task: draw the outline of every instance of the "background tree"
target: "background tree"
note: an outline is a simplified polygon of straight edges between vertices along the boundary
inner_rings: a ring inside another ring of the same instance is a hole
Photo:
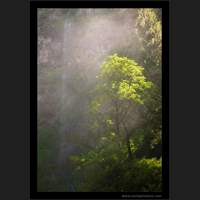
[[[162,16],[161,9],[139,9],[138,12],[136,23],[137,34],[141,44],[140,56],[138,60],[139,63],[144,66],[147,78],[155,84],[149,92],[149,97],[147,101],[145,106],[146,108],[143,114],[146,122],[144,123],[145,131],[144,141],[141,148],[138,152],[138,156],[145,156],[149,157],[154,156],[161,157],[162,137],[162,77],[162,20],[161,22]]]

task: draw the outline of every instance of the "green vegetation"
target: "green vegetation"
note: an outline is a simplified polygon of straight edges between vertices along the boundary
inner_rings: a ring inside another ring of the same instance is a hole
[[[157,9],[87,9],[83,11],[79,9],[40,9],[38,13],[38,50],[39,54],[38,63],[38,182],[37,186],[39,192],[64,192],[68,191],[89,192],[162,192],[162,187],[162,87],[161,83],[162,77],[162,34],[161,11]],[[123,25],[127,23],[128,25],[123,29]]]
[[[97,93],[95,100],[92,101],[91,106],[93,117],[94,120],[96,115],[101,117],[101,121],[96,121],[92,134],[96,134],[97,127],[101,128],[100,133],[98,133],[96,147],[89,151],[79,156],[72,156],[71,159],[77,164],[75,175],[79,181],[76,188],[81,191],[100,191],[104,192],[113,191],[128,192],[132,191],[139,192],[144,192],[149,191],[156,192],[161,191],[161,159],[151,158],[137,158],[135,152],[139,150],[139,147],[142,143],[141,138],[142,132],[136,133],[138,130],[134,128],[132,121],[131,115],[134,115],[134,110],[139,106],[144,104],[146,90],[151,88],[152,84],[151,82],[147,81],[143,73],[144,68],[138,65],[136,62],[125,57],[120,57],[115,54],[109,57],[102,65],[95,92],[92,94]],[[102,130],[102,126],[107,128],[103,129]]]

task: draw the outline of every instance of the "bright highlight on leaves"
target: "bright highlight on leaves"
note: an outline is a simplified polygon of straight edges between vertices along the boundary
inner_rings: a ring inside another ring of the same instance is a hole
[[[107,93],[107,94],[119,99],[134,100],[132,101],[136,102],[140,104],[143,104],[143,100],[142,96],[144,93],[146,89],[151,88],[152,84],[150,81],[147,81],[143,73],[144,69],[143,67],[138,65],[135,61],[126,57],[121,57],[116,54],[113,55],[108,57],[101,67],[101,71],[99,77],[101,81],[101,89]]]

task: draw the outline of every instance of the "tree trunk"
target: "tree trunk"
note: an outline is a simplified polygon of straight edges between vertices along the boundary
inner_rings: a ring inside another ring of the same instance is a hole
[[[130,159],[132,157],[132,153],[130,144],[130,140],[128,134],[126,136],[126,142],[128,153],[128,158]]]
[[[119,110],[118,103],[116,100],[113,102],[115,106],[115,112],[113,118],[114,116],[115,124],[114,122],[115,126],[115,129],[116,135],[119,139],[118,143],[119,147],[120,148],[121,148],[120,137],[120,129],[119,114]]]
[[[128,130],[125,124],[123,122],[123,124],[125,131],[126,137],[125,135],[126,139],[126,144],[128,152],[128,158],[130,159],[132,156],[132,154],[130,142],[130,138]]]

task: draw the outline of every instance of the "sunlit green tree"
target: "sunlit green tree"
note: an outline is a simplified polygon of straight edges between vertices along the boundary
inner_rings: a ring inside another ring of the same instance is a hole
[[[120,136],[125,139],[127,145],[129,157],[131,157],[130,132],[130,126],[134,126],[133,116],[135,116],[134,111],[137,112],[137,107],[145,103],[145,98],[146,90],[152,87],[152,82],[147,81],[143,73],[144,69],[143,67],[138,65],[134,60],[129,59],[126,57],[121,57],[116,54],[108,57],[101,67],[100,73],[98,77],[98,83],[96,87],[97,96],[92,102],[92,107],[94,111],[104,119],[107,126],[111,127],[111,131],[115,131],[116,135]]]

